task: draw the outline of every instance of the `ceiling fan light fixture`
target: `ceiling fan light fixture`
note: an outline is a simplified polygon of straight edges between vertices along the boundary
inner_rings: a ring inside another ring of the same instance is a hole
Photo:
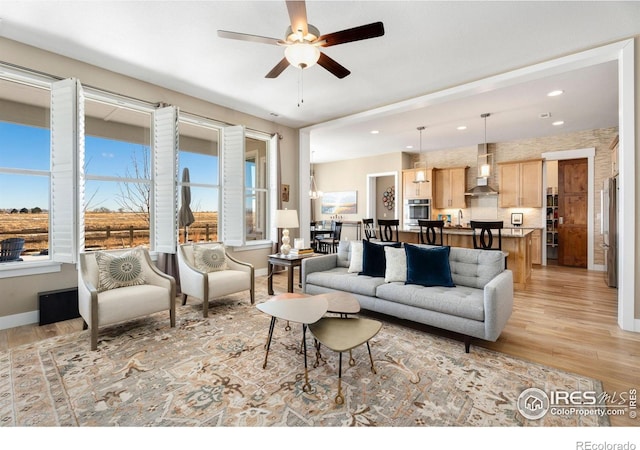
[[[287,60],[292,66],[304,69],[308,68],[316,64],[320,57],[320,51],[316,46],[306,43],[295,43],[286,47],[285,52],[285,56]]]

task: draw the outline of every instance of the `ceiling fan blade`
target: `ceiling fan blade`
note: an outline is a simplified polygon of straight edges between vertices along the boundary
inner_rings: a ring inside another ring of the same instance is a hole
[[[267,78],[275,78],[277,77],[290,65],[286,58],[284,58],[264,77]]]
[[[233,39],[237,40],[253,42],[262,43],[273,45],[279,45],[279,39],[254,35],[247,34],[228,31],[218,30],[218,36],[222,38]]]
[[[349,75],[351,72],[347,69],[331,58],[325,54],[321,52],[320,57],[317,63],[337,77],[341,79]]]
[[[382,21],[373,23],[324,35],[320,36],[317,40],[319,42],[326,41],[319,46],[326,47],[361,40],[383,36],[384,34],[384,27]]]
[[[301,30],[304,37],[308,32],[308,24],[307,19],[306,6],[305,1],[293,0],[287,0],[286,3],[290,19],[292,32],[294,33]]]

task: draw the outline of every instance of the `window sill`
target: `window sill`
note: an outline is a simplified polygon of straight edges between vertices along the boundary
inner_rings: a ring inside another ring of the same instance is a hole
[[[258,241],[251,241],[247,242],[242,246],[236,246],[230,248],[235,252],[251,251],[263,249],[271,249],[273,246],[273,242],[269,240],[262,240]]]
[[[52,261],[48,259],[44,261],[30,261],[6,262],[0,264],[0,278],[8,278],[43,274],[60,272],[61,270],[62,263]]]

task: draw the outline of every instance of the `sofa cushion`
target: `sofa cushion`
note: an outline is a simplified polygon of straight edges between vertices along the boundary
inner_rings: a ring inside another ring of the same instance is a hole
[[[385,254],[385,262],[386,266],[385,271],[385,282],[406,282],[407,273],[406,254],[405,249],[388,246],[385,246],[384,250]]]
[[[339,241],[337,252],[337,266],[342,267],[349,267],[351,258],[351,250],[350,241]]]
[[[384,245],[375,244],[365,240],[363,243],[363,259],[361,275],[384,278],[386,266],[384,249],[386,245],[393,247],[400,248],[401,244],[400,243],[396,243]]]
[[[453,288],[439,287],[428,287],[415,285],[397,283],[385,283],[377,287],[376,293],[379,298],[397,303],[469,319],[480,321],[484,321],[484,294],[483,290],[462,286],[457,286]]]
[[[499,251],[468,249],[463,248],[451,247],[449,259],[452,278],[454,283],[459,286],[461,285],[481,289],[485,288],[485,285],[499,274],[504,271],[504,254]]]
[[[444,247],[436,246],[429,248],[423,248],[408,244],[405,247],[407,262],[407,271],[406,284],[416,284],[426,286],[432,286],[455,287],[452,277],[449,262],[450,247]]]
[[[363,246],[362,241],[351,241],[350,246],[350,260],[348,272],[352,273],[358,273],[362,271],[363,251]]]
[[[323,287],[372,297],[375,296],[376,289],[379,285],[384,284],[384,279],[380,277],[373,277],[360,275],[356,273],[349,273],[347,268],[337,267],[329,270],[309,273],[306,277],[306,285],[315,285]]]

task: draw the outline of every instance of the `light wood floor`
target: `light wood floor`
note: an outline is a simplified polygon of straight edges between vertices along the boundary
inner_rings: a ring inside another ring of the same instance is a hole
[[[477,340],[473,341],[471,351],[475,345],[485,347],[517,357],[601,380],[606,393],[618,393],[640,388],[640,333],[623,332],[617,325],[617,290],[606,286],[603,273],[555,266],[534,268],[531,283],[523,290],[516,291],[514,312],[498,341],[494,343]],[[44,326],[30,325],[0,331],[0,351],[57,335],[82,330],[81,318]],[[622,417],[611,417],[611,424],[617,426],[640,426],[640,419],[631,419],[626,415]],[[275,275],[277,287],[286,286],[285,273]],[[266,277],[256,280],[256,289],[266,289]],[[429,332],[447,334],[438,330],[428,328]]]

